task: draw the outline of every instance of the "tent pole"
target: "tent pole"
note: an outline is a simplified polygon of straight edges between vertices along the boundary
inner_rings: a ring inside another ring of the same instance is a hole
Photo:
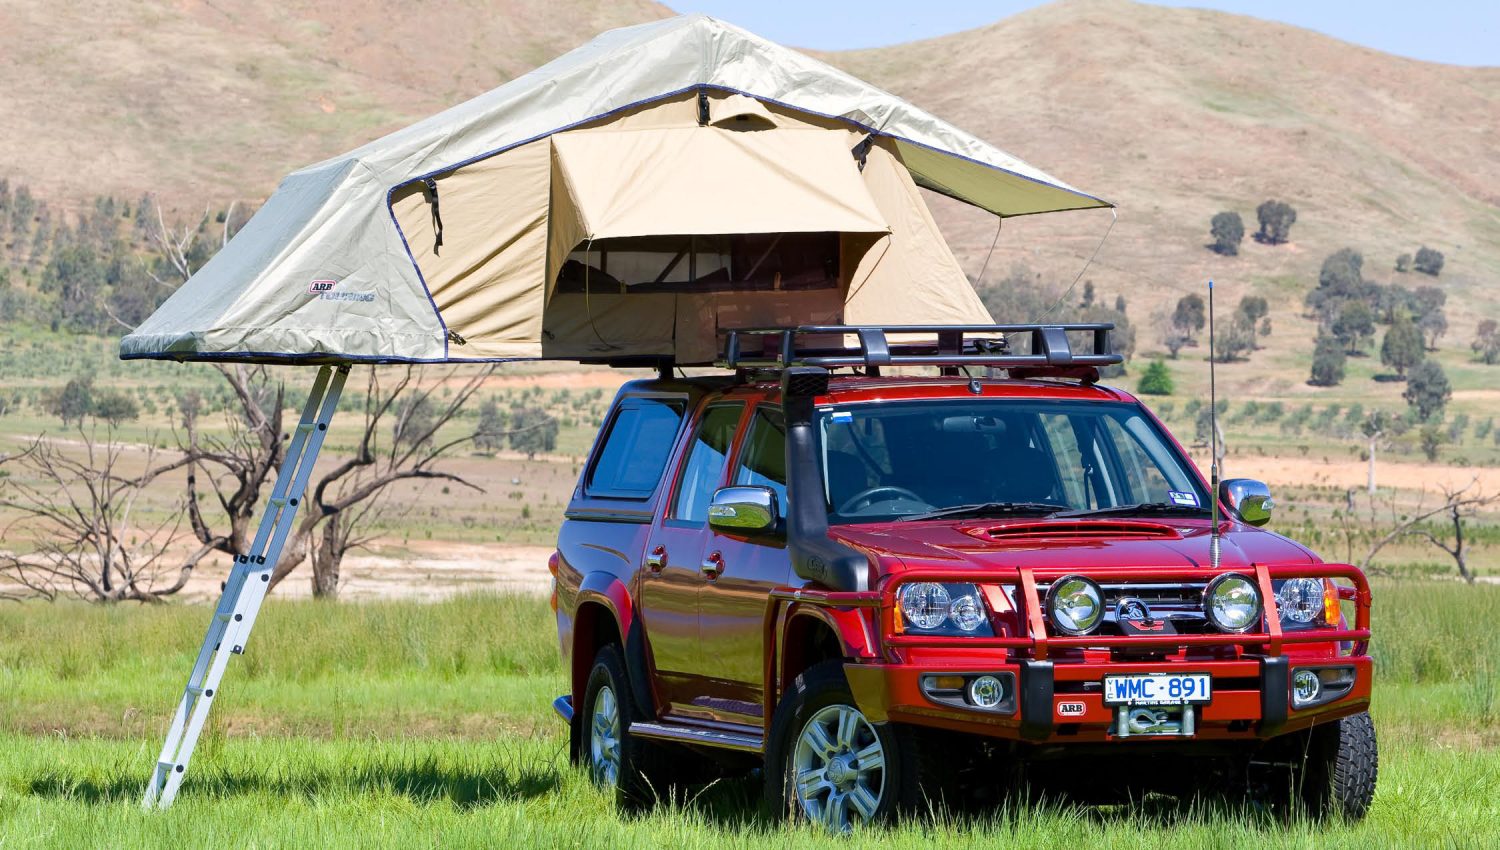
[[[303,495],[351,367],[322,365],[288,446],[250,551],[237,555],[176,711],[142,803],[147,808],[167,808],[175,798],[231,655],[242,654]]]

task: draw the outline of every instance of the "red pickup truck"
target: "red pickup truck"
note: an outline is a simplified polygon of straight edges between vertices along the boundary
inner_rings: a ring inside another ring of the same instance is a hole
[[[730,332],[724,344],[724,376],[639,380],[622,386],[583,470],[551,560],[559,636],[572,687],[553,704],[571,726],[571,755],[625,800],[641,800],[701,776],[701,765],[762,766],[770,805],[838,830],[938,803],[997,797],[1007,782],[1064,786],[1090,799],[1153,790],[1187,795],[1215,788],[1321,814],[1362,817],[1373,795],[1378,761],[1370,717],[1369,587],[1358,568],[1324,562],[1304,546],[1264,529],[1273,504],[1263,483],[1231,478],[1212,490],[1161,422],[1130,394],[1097,384],[1099,367],[1120,362],[1108,349],[1108,325],[947,328],[804,327]]]

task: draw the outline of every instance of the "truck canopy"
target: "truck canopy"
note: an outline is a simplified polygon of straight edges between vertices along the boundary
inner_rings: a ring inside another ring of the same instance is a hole
[[[712,362],[719,328],[816,323],[983,324],[991,320],[942,238],[920,194],[922,186],[1004,216],[1109,206],[889,94],[820,62],[700,14],[612,31],[497,89],[348,153],[291,174],[240,233],[120,345],[122,358],[280,362],[449,362],[548,358],[626,363],[654,359],[689,364]]]

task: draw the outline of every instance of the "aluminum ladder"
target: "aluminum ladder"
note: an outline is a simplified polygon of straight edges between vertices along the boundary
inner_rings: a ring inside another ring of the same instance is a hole
[[[321,366],[279,470],[250,551],[236,556],[171,725],[142,802],[147,809],[169,807],[178,792],[231,655],[242,654],[303,496],[349,371],[349,365]]]

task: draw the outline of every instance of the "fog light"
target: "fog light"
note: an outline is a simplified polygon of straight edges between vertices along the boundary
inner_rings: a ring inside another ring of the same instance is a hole
[[[1293,702],[1295,706],[1301,706],[1309,704],[1317,700],[1321,692],[1321,680],[1315,671],[1306,668],[1296,670],[1293,675]]]
[[[990,675],[984,675],[975,678],[970,683],[967,690],[968,697],[971,703],[979,708],[993,709],[999,706],[1004,700],[1004,685],[997,677]]]

